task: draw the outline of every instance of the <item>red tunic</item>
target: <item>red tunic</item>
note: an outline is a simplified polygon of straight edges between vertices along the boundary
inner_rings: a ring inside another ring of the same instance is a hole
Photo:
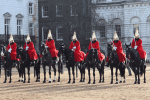
[[[31,42],[28,44],[25,43],[24,48],[26,51],[26,46],[28,46],[29,47],[27,51],[29,55],[31,61],[32,60],[37,60],[38,58],[38,56],[34,47],[34,46],[33,42]]]
[[[10,48],[11,45],[11,48],[12,49],[10,54],[11,60],[17,60],[17,54],[16,50],[17,48],[17,44],[16,43],[12,43],[14,44],[10,45],[8,44],[7,48],[7,52]]]
[[[119,60],[119,62],[124,62],[126,60],[126,56],[124,52],[123,53],[122,43],[119,39],[117,43],[114,43],[114,40],[113,43],[115,46],[116,48],[117,46],[117,50],[116,50]],[[106,61],[109,62],[109,58],[108,55]]]
[[[98,50],[98,57],[100,61],[104,60],[105,58],[104,53],[103,55],[100,51],[99,42],[97,41],[94,43],[92,43],[92,47],[91,46],[91,41],[88,48],[88,50],[90,50],[93,46],[93,48]],[[86,58],[88,54],[87,52],[86,56]]]
[[[52,57],[58,57],[58,50],[56,50],[55,44],[54,40],[48,41],[46,39],[46,41],[45,45],[48,46],[50,52]]]
[[[75,62],[80,62],[84,60],[85,54],[85,53],[81,51],[80,46],[80,42],[78,41],[76,41],[76,43],[71,42],[69,48],[69,49],[73,49],[74,46],[76,46],[75,53],[74,51],[74,56]]]
[[[142,40],[140,39],[137,41],[136,42],[137,50],[139,53],[141,59],[145,59],[146,53],[143,49],[142,44]],[[135,45],[135,40],[133,38],[131,46],[133,49]]]

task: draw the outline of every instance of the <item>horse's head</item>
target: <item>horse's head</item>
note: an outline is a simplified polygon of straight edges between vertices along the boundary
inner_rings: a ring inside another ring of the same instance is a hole
[[[41,47],[40,52],[43,57],[47,52],[47,49],[45,47],[45,43],[43,42],[41,42]]]
[[[88,54],[91,59],[88,60],[91,60],[92,63],[94,63],[98,62],[98,53],[97,49],[92,48],[92,49],[89,50],[89,54]]]
[[[4,56],[6,49],[7,48],[3,45],[2,44],[0,49],[1,53],[1,56]]]
[[[110,57],[113,50],[113,48],[112,44],[107,43],[107,53],[108,57]]]
[[[125,42],[126,50],[126,57],[129,58],[130,53],[132,49],[131,44],[131,42],[128,46]]]
[[[65,44],[63,43],[59,43],[59,52],[61,56],[64,52],[65,48]]]

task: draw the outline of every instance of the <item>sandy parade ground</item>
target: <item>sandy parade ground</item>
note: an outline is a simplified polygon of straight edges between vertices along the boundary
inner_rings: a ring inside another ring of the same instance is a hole
[[[110,68],[106,67],[105,68],[105,82],[103,83],[99,83],[99,74],[97,70],[96,71],[96,84],[92,84],[93,80],[92,69],[91,70],[91,84],[87,84],[88,82],[88,72],[86,68],[86,79],[84,83],[79,82],[80,78],[80,74],[78,71],[78,78],[76,78],[76,83],[74,84],[72,83],[68,84],[68,72],[66,68],[64,68],[64,74],[61,74],[61,82],[56,82],[48,83],[49,79],[48,78],[49,77],[48,73],[46,74],[47,78],[46,83],[43,83],[43,69],[41,65],[41,75],[40,73],[41,78],[41,82],[35,82],[36,78],[34,78],[33,72],[33,68],[31,68],[31,83],[27,83],[17,82],[19,78],[18,72],[17,72],[16,68],[13,68],[12,73],[12,83],[9,83],[9,76],[7,79],[7,83],[3,83],[4,79],[4,70],[2,70],[2,75],[0,79],[0,100],[150,100],[150,64],[147,64],[146,75],[146,83],[143,83],[143,75],[141,78],[141,84],[134,84],[134,75],[132,71],[132,76],[128,76],[128,72],[126,68],[126,83],[123,83],[115,84],[115,74],[114,76],[114,84],[110,84],[111,78]],[[52,79],[54,78],[53,71],[52,73]],[[118,80],[120,80],[120,77],[118,77]],[[48,72],[48,68],[47,66],[47,72]],[[57,75],[58,77],[58,72]],[[27,78],[27,73],[26,76]],[[114,72],[115,73],[115,69]]]

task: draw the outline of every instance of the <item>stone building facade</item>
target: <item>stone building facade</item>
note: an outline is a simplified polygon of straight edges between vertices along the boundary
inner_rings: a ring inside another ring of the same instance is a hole
[[[150,61],[150,1],[148,0],[92,0],[91,3],[92,29],[92,31],[96,31],[96,34],[100,43],[101,50],[102,49],[106,51],[107,49],[107,42],[109,42],[109,44],[112,40],[114,35],[114,31],[117,31],[118,34],[123,46],[125,52],[125,43],[129,44],[130,42],[131,44],[133,37],[134,39],[134,35],[136,28],[139,29],[140,38],[143,40],[143,47],[146,52],[147,52],[148,58]]]
[[[59,43],[65,43],[66,47],[69,47],[73,33],[76,32],[78,40],[80,41],[81,49],[82,51],[86,51],[87,48],[89,43],[89,39],[88,41],[87,38],[91,32],[91,20],[90,9],[88,5],[90,5],[90,0],[39,0],[38,4],[39,6],[39,34],[40,32],[39,38],[40,36],[39,41],[43,41],[45,42],[47,38],[48,30],[51,30],[53,39],[55,40],[55,44],[57,49],[59,48]]]
[[[1,11],[0,9],[0,39],[2,44],[2,40],[7,41],[5,42],[7,45],[10,34],[12,34],[14,38],[15,42],[17,42],[17,44],[24,43],[25,41],[26,35],[29,33],[33,42],[35,43],[35,46],[36,50],[39,50],[39,41],[38,36],[39,38],[38,27],[38,0],[1,0],[0,7]]]

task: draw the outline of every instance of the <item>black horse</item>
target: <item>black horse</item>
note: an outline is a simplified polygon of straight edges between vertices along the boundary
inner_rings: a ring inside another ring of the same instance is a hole
[[[68,84],[69,83],[71,82],[70,70],[70,66],[72,69],[73,79],[73,83],[75,83],[75,75],[74,68],[75,66],[79,68],[81,74],[81,78],[80,82],[84,82],[85,80],[85,68],[83,68],[82,64],[83,66],[83,61],[77,63],[76,61],[75,63],[74,55],[73,51],[68,48],[65,47],[64,43],[62,43],[61,45],[60,43],[59,50],[59,54],[62,55],[64,54],[66,59],[66,66],[68,70],[69,78]],[[84,74],[84,78],[83,76]]]
[[[146,71],[146,66],[145,61],[141,60],[140,56],[137,50],[133,49],[131,46],[131,44],[129,45],[124,44],[126,45],[126,57],[129,58],[130,56],[130,66],[133,71],[135,75],[135,80],[134,84],[136,84],[137,82],[137,76],[138,74],[138,84],[140,84],[140,79],[139,75],[140,73],[142,77],[143,73],[144,73],[144,83],[146,83],[145,73]]]
[[[23,49],[18,49],[18,52],[21,57],[21,65],[20,63],[21,72],[24,76],[24,81],[23,82],[24,84],[26,80],[26,76],[25,73],[26,75],[25,70],[26,66],[28,70],[28,83],[30,83],[30,66],[34,66],[36,72],[36,76],[37,76],[36,82],[39,82],[40,80],[40,64],[41,62],[40,57],[38,54],[38,59],[36,60],[30,60],[30,58],[26,50],[25,50],[21,47]]]
[[[54,71],[54,77],[56,77],[56,72],[55,63],[53,63],[51,54],[50,53],[48,49],[46,48],[45,47],[45,43],[42,42],[41,45],[41,49],[40,50],[42,57],[42,62],[44,73],[44,79],[43,83],[46,83],[46,66],[49,66],[49,83],[51,83],[51,65],[53,67]],[[58,81],[60,81],[60,78],[58,78]],[[55,82],[55,79],[52,81]]]
[[[1,56],[5,57],[3,58],[4,62],[5,78],[5,79],[3,83],[6,83],[7,77],[8,74],[10,76],[10,80],[9,83],[11,83],[11,75],[12,77],[11,71],[13,66],[16,65],[16,61],[12,60],[11,61],[10,53],[7,51],[5,46],[3,45],[1,45],[1,50],[0,48],[1,54]],[[8,71],[7,72],[7,70],[8,70]]]
[[[121,79],[120,78],[120,83],[122,83],[122,77],[124,77],[124,81],[123,81],[125,84],[125,64],[124,63],[120,63],[119,60],[117,53],[114,49],[113,51],[113,47],[112,44],[108,44],[107,42],[107,47],[108,45],[107,50],[110,63],[111,75],[111,83],[109,84],[113,84],[113,69],[115,66],[116,70],[116,74],[115,72],[116,76],[116,84],[118,84],[118,80],[117,75],[119,74],[117,73],[119,68],[120,71]]]
[[[86,61],[86,65],[88,69],[89,80],[88,84],[90,84],[91,79],[90,78],[90,68],[93,68],[93,75],[94,79],[93,80],[93,84],[95,84],[95,68],[96,66],[99,72],[100,76],[99,84],[100,82],[101,84],[101,79],[102,81],[103,83],[104,81],[104,70],[105,60],[101,61],[98,59],[98,53],[97,49],[91,48],[93,49],[91,49],[87,52],[90,52],[88,54],[85,63]],[[102,80],[102,76],[103,76],[103,80]]]

